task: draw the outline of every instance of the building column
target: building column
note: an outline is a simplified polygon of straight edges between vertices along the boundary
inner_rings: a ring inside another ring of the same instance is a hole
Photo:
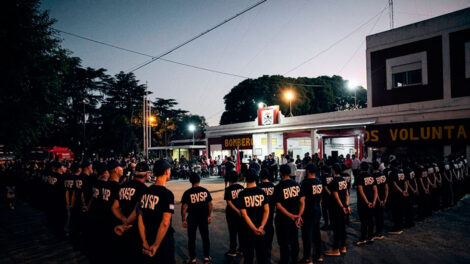
[[[445,157],[451,154],[451,145],[444,145],[444,147],[443,151],[444,157]],[[467,148],[468,150],[468,147]]]
[[[316,134],[317,130],[316,129],[312,129],[311,132],[311,151],[312,155],[316,153],[318,153],[318,149],[317,132]]]
[[[267,143],[268,155],[272,153],[273,149],[272,151],[272,137],[271,133],[267,133]]]
[[[470,158],[470,145],[467,145],[466,148],[466,159],[469,160]]]

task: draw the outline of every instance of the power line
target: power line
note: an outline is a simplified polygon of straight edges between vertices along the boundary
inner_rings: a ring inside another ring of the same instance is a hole
[[[345,36],[340,39],[329,46],[325,49],[324,49],[305,61],[296,66],[283,74],[284,75],[285,75],[295,70],[311,61],[332,48],[349,37],[362,28],[366,25],[370,23],[373,19],[382,14],[383,11],[387,9],[387,7],[386,7],[381,10],[375,15]]]
[[[141,52],[122,47],[116,45],[93,39],[73,33],[62,30],[55,28],[53,29],[57,31],[59,31],[58,32],[78,38],[92,42],[102,45],[114,48],[120,50],[128,52],[147,57],[152,58],[156,58],[155,56]],[[185,63],[167,59],[161,58],[159,58],[159,60],[179,65],[193,68],[206,71],[225,75],[242,78],[246,79],[247,78],[251,78],[249,77],[240,75],[227,72],[225,72],[204,67]]]
[[[208,33],[225,24],[243,14],[258,6],[267,1],[268,0],[263,0],[251,6],[239,13],[238,13],[231,17],[203,32],[182,43],[158,56],[153,58],[148,61],[145,62],[130,69],[129,72],[133,72],[140,69],[153,62],[169,54],[178,49],[199,38]]]
[[[355,56],[359,50],[363,45],[365,43],[366,39],[365,38],[357,48],[353,54],[343,66],[338,73],[339,74],[341,74],[346,67],[352,60]],[[375,22],[373,26],[370,30],[368,34],[369,35],[371,34],[374,29],[381,18],[383,13],[384,13],[385,9],[380,13],[380,14],[376,21]]]

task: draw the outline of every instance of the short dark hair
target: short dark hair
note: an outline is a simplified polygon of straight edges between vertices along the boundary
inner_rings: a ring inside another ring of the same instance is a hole
[[[248,183],[256,182],[255,181],[257,177],[256,171],[254,169],[250,169],[244,172],[246,173],[244,173],[245,181]]]
[[[262,169],[260,173],[260,177],[262,180],[269,179],[270,174],[268,169],[264,168],[265,169]]]
[[[280,170],[281,176],[289,175],[291,174],[291,170],[289,166],[285,164],[284,164],[280,166]]]
[[[238,181],[239,177],[238,173],[235,171],[230,171],[228,177],[229,175],[228,179],[229,177],[229,182],[233,183]]]
[[[332,166],[332,170],[333,170],[335,174],[340,174],[341,172],[341,168],[340,164],[336,163]]]
[[[314,164],[308,164],[306,168],[307,173],[316,174],[318,171],[318,167]]]

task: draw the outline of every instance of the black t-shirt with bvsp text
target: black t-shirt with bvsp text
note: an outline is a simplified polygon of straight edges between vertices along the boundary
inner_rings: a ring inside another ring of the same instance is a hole
[[[332,175],[328,173],[324,173],[323,175],[322,173],[321,179],[323,187],[326,187],[331,191],[331,184],[333,180],[333,176]],[[329,196],[327,192],[324,188],[322,193],[324,196],[325,197],[329,197]]]
[[[229,201],[231,201],[236,208],[240,209],[240,206],[238,196],[240,192],[244,189],[242,185],[238,184],[232,184],[234,185],[229,185],[225,190],[224,196],[224,200],[228,202]],[[236,214],[232,208],[227,204],[226,211],[226,213],[234,213]]]
[[[339,205],[333,197],[333,193],[337,191],[340,200],[343,206],[345,207],[347,206],[346,201],[347,193],[348,195],[347,182],[342,177],[338,176],[339,177],[334,177],[330,185],[330,189],[332,193],[332,203],[334,207],[339,208]]]
[[[136,180],[131,181],[127,182],[122,185],[119,190],[119,195],[118,199],[122,214],[127,217],[129,216],[136,207],[137,203],[139,203],[143,194],[147,188],[145,184],[141,182]]]
[[[387,183],[387,178],[383,173],[379,171],[380,172],[373,173],[373,176],[377,185],[378,192],[378,196],[381,201],[383,201],[385,198],[385,187]]]
[[[249,217],[255,226],[257,227],[261,225],[262,220],[264,212],[264,205],[268,203],[268,199],[266,194],[261,188],[257,187],[253,187],[251,188],[247,188],[243,190],[239,193],[240,209],[245,209]],[[245,227],[247,227],[247,225],[244,221]]]
[[[174,214],[174,196],[172,192],[163,186],[155,185],[151,185],[143,194],[140,203],[140,208],[139,212],[142,216],[143,221],[145,228],[146,235],[149,245],[153,243],[156,237],[158,230],[163,218],[163,213],[169,213]],[[170,226],[167,231],[166,236],[172,234],[174,231],[172,227],[171,220],[170,222]]]
[[[368,201],[368,202],[372,202],[374,197],[374,193],[373,186],[377,184],[376,183],[374,178],[370,173],[366,172],[361,172],[358,176],[356,180],[356,184],[359,186],[362,186],[363,190],[364,193]],[[365,202],[359,194],[358,193],[358,198],[357,196],[358,202],[365,203]]]
[[[405,188],[406,177],[402,169],[391,168],[390,172],[389,177],[390,182],[395,182],[401,190],[404,190]],[[392,186],[391,187],[391,193],[396,195],[398,194],[402,195]]]
[[[272,217],[275,211],[275,205],[274,194],[275,186],[272,182],[268,181],[269,182],[262,182],[257,186],[259,187],[266,193],[268,200],[270,208],[270,217]]]
[[[209,213],[209,202],[213,200],[208,190],[200,186],[196,186],[198,187],[193,187],[185,191],[183,194],[181,201],[183,204],[187,204],[188,219],[195,218],[207,218]]]
[[[300,198],[304,196],[300,187],[297,182],[290,179],[286,180],[282,180],[275,186],[274,197],[276,203],[280,203],[287,211],[295,215],[299,213]],[[284,219],[290,219],[285,215],[279,211],[278,212],[275,218]]]
[[[305,206],[304,215],[310,216],[319,215],[320,211],[320,204],[322,197],[323,186],[321,180],[316,178],[308,178],[304,179],[301,185],[301,189],[305,197]]]

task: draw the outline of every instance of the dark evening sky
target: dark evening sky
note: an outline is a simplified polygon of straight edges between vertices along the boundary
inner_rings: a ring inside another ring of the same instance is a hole
[[[388,0],[270,0],[163,58],[252,78],[264,75],[279,74],[294,77],[302,76],[313,77],[336,74],[366,87],[365,36],[390,29],[389,27]],[[165,1],[115,0],[42,0],[42,9],[49,10],[52,17],[58,19],[55,28],[155,56],[170,49],[232,16],[259,1],[257,0],[169,0]],[[195,114],[204,115],[210,125],[217,125],[224,109],[223,96],[243,78],[204,71],[162,61],[156,61],[134,73],[143,84],[147,80],[154,97],[173,98],[180,102],[180,107]],[[115,49],[66,35],[62,35],[64,47],[83,60],[82,65],[98,68],[107,68],[109,74],[125,71],[149,59],[146,57]],[[470,7],[470,0],[394,0],[395,28],[464,8]],[[344,40],[318,56],[315,55],[347,36]],[[293,70],[296,66],[315,56],[312,60]]]

